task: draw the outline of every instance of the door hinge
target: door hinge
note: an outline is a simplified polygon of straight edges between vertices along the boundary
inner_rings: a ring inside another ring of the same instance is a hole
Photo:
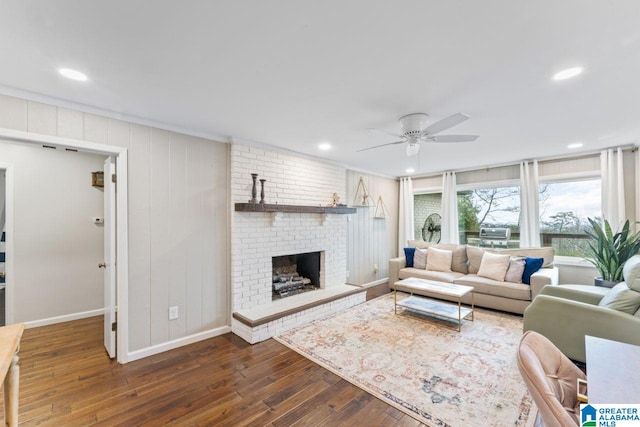
[[[111,326],[111,330],[114,332],[117,331],[117,322],[113,322]]]
[[[112,181],[113,183],[117,183],[117,174],[112,174]]]

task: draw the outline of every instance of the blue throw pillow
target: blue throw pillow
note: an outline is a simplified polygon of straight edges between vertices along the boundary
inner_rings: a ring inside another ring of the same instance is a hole
[[[525,268],[523,273],[522,282],[530,285],[530,280],[532,275],[540,269],[544,263],[544,258],[531,258],[527,257],[525,260]]]
[[[415,249],[414,247],[406,247],[404,249],[406,261],[406,267],[413,267],[413,265]]]

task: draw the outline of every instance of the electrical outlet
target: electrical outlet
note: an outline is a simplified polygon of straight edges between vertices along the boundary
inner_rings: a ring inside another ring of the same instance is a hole
[[[179,315],[178,306],[174,306],[169,308],[169,320],[175,320],[179,318]]]

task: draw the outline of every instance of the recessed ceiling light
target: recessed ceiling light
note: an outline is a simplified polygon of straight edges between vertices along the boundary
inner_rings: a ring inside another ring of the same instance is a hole
[[[415,169],[411,168],[407,168],[409,169],[406,169],[406,173],[410,174],[415,172]]]
[[[327,151],[331,149],[331,145],[328,143],[322,143],[318,145],[318,148],[323,151]]]
[[[67,78],[78,81],[87,81],[88,79],[87,75],[83,73],[73,69],[65,68],[61,68],[58,70],[61,75]]]
[[[578,142],[576,143],[572,143],[567,146],[567,148],[572,149],[580,148],[583,147],[584,144],[582,142]]]
[[[571,68],[565,69],[557,73],[553,76],[553,80],[560,81],[558,80],[563,80],[575,77],[583,72],[583,68],[581,67],[573,67]]]

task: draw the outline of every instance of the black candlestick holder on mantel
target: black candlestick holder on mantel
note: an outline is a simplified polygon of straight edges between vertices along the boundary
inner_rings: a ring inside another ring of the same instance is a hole
[[[251,198],[248,203],[258,203],[257,196],[257,186],[256,188],[258,174],[254,173],[251,173],[252,181],[253,181],[252,185]]]
[[[261,187],[261,192],[260,194],[261,198],[259,203],[264,204],[265,202],[264,184],[266,181],[266,179],[260,179]]]

